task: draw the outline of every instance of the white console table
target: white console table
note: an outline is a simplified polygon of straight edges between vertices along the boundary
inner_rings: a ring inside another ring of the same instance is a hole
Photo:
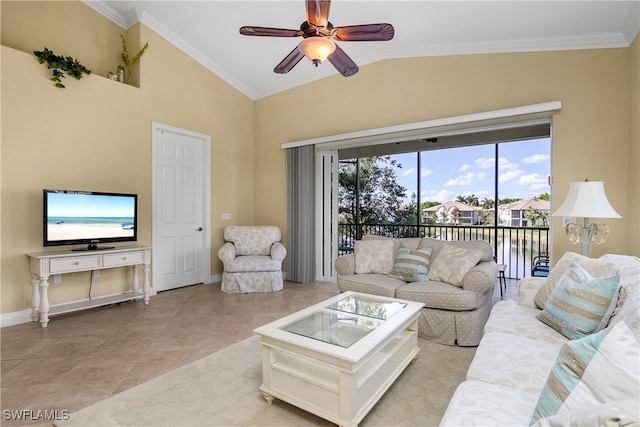
[[[28,254],[32,279],[33,292],[32,297],[32,318],[34,322],[39,321],[42,327],[46,329],[49,319],[49,314],[61,314],[109,304],[143,298],[146,305],[148,305],[150,292],[149,276],[151,257],[151,248],[143,246],[122,246],[112,249],[84,251],[63,251],[32,253]],[[88,271],[125,266],[133,266],[132,290],[122,293],[62,304],[50,307],[48,296],[49,276],[53,274],[61,274],[84,271]],[[137,273],[139,264],[144,266],[144,280],[142,292],[140,292]]]

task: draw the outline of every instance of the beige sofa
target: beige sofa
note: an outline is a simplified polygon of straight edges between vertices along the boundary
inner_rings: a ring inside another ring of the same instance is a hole
[[[445,345],[477,346],[483,334],[483,328],[489,316],[498,270],[490,244],[485,241],[445,241],[428,238],[401,238],[393,239],[379,236],[365,235],[362,240],[355,243],[355,252],[338,258],[335,263],[340,291],[354,291],[420,302],[425,304],[419,319],[419,336]],[[416,281],[399,279],[392,276],[400,248],[406,248],[404,252],[431,251],[430,259],[431,267],[427,281]],[[370,241],[385,241],[393,243],[377,243],[379,247],[368,248],[373,259],[366,259],[367,247],[375,244]]]
[[[595,261],[573,253],[566,253],[553,268],[548,278],[526,278],[519,282],[518,301],[501,301],[495,305],[485,326],[485,332],[466,375],[466,380],[458,386],[441,421],[441,426],[529,426],[548,383],[568,394],[558,412],[535,420],[538,426],[607,426],[638,425],[640,409],[640,261],[637,257],[608,254]],[[620,298],[612,304],[616,307],[603,332],[590,334],[584,339],[571,340],[538,319],[549,293],[548,286],[558,281],[570,263],[574,262],[590,270],[592,277],[604,277],[610,273],[605,271],[600,274],[594,268],[596,261],[611,264],[620,274]],[[576,383],[572,391],[557,386],[557,377],[549,376],[553,369],[558,369],[563,359],[567,365],[576,366],[582,376],[579,381],[566,380],[568,384]],[[585,367],[586,342],[596,342],[606,333],[605,339]],[[610,339],[608,357],[603,348]],[[628,328],[626,336],[622,334],[623,325]]]

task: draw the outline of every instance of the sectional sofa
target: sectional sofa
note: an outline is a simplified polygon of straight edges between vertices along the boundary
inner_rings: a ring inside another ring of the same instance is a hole
[[[548,278],[526,278],[519,282],[518,301],[501,301],[495,305],[485,326],[485,332],[466,375],[466,381],[460,384],[450,402],[441,422],[441,426],[525,426],[534,423],[539,426],[600,426],[639,425],[640,381],[640,261],[637,257],[609,254],[595,260],[573,253],[566,253],[551,270]],[[598,332],[576,334],[574,325],[582,314],[563,317],[571,309],[562,309],[563,303],[587,289],[585,283],[598,285],[584,297],[595,302],[603,297],[608,281],[617,277],[619,285],[597,326],[605,328]]]

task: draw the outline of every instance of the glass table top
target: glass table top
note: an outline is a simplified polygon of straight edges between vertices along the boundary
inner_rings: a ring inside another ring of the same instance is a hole
[[[406,307],[406,303],[396,302],[357,295],[352,295],[341,299],[327,306],[330,309],[342,312],[356,314],[382,320],[387,320],[394,314]]]
[[[371,319],[353,316],[345,313],[318,311],[281,328],[283,330],[320,341],[345,348],[349,347],[379,326],[380,322]]]

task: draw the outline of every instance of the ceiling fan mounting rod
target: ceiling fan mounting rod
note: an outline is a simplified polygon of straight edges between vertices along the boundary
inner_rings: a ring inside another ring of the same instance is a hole
[[[303,33],[303,38],[314,37],[322,37],[326,38],[329,37],[333,37],[337,31],[329,21],[327,26],[317,26],[306,21],[301,24],[300,29]]]

